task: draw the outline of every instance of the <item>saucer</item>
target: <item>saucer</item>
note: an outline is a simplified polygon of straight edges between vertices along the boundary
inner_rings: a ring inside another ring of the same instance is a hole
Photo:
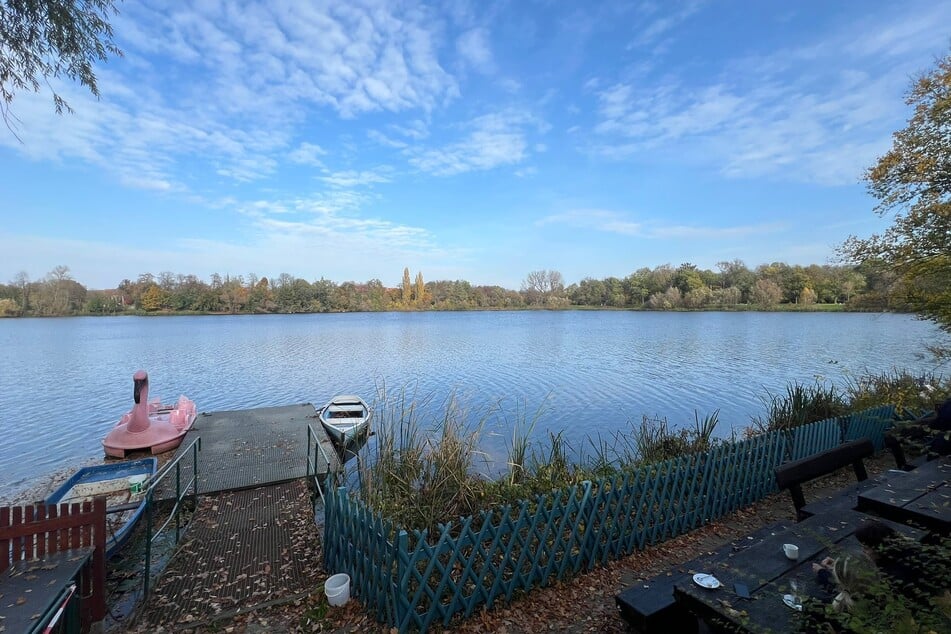
[[[704,573],[698,573],[693,575],[693,581],[698,585],[704,588],[711,589],[719,588],[721,585],[720,581],[712,575]]]

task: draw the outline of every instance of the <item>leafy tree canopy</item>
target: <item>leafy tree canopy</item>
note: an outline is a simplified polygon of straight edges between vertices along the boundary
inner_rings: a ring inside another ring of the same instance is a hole
[[[50,79],[65,77],[88,88],[93,95],[100,96],[93,65],[98,61],[106,61],[109,55],[122,56],[121,51],[112,40],[113,32],[108,18],[117,13],[114,0],[0,0],[0,113],[9,125],[10,105],[19,90],[40,91],[43,83],[49,84]],[[51,87],[56,112],[71,111],[70,105]]]
[[[937,61],[935,67],[913,81],[905,102],[915,109],[906,127],[893,135],[893,147],[864,174],[869,191],[879,202],[875,211],[881,215],[894,214],[893,224],[882,233],[863,239],[852,236],[840,248],[840,253],[850,260],[890,269],[896,274],[896,283],[910,308],[920,315],[934,321],[945,330],[951,331],[951,54]]]

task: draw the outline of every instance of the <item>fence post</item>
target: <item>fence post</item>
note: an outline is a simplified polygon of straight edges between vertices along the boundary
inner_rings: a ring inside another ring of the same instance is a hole
[[[395,583],[391,584],[391,592],[396,591],[391,595],[393,619],[391,625],[399,627],[404,621],[404,615],[407,609],[406,600],[408,592],[408,571],[405,563],[409,561],[408,534],[406,530],[400,530],[394,542],[394,554],[396,562],[396,574]]]

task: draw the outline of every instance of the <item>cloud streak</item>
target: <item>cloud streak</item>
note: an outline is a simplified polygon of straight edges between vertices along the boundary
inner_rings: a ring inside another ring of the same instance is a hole
[[[530,135],[547,131],[547,125],[526,112],[512,110],[479,116],[462,126],[468,131],[461,140],[441,146],[424,149],[408,148],[409,162],[419,170],[438,176],[451,176],[467,172],[489,170],[499,167],[520,164],[530,157]]]
[[[731,179],[767,177],[828,185],[855,184],[864,169],[888,146],[890,133],[904,108],[895,97],[907,84],[908,77],[920,62],[920,52],[929,42],[939,44],[947,35],[941,26],[951,19],[951,9],[934,5],[927,16],[903,15],[884,30],[869,18],[858,25],[792,49],[776,51],[768,55],[725,62],[703,82],[690,81],[671,72],[654,81],[623,80],[597,89],[595,136],[589,147],[595,154],[615,160],[658,160],[716,167]],[[871,64],[881,69],[873,75],[866,70]]]
[[[672,225],[654,221],[633,221],[625,214],[610,210],[598,209],[576,209],[546,216],[535,221],[535,226],[563,225],[578,229],[590,230],[630,237],[666,240],[701,240],[737,238],[781,232],[787,228],[785,224],[780,222],[729,226],[724,227],[706,226]]]

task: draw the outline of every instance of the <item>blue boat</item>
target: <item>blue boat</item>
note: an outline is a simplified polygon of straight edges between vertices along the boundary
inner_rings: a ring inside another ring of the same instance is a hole
[[[44,500],[47,505],[91,501],[94,497],[105,496],[107,500],[106,537],[106,558],[113,557],[128,539],[135,525],[141,517],[145,508],[148,481],[157,471],[157,458],[148,458],[104,464],[81,468]]]

